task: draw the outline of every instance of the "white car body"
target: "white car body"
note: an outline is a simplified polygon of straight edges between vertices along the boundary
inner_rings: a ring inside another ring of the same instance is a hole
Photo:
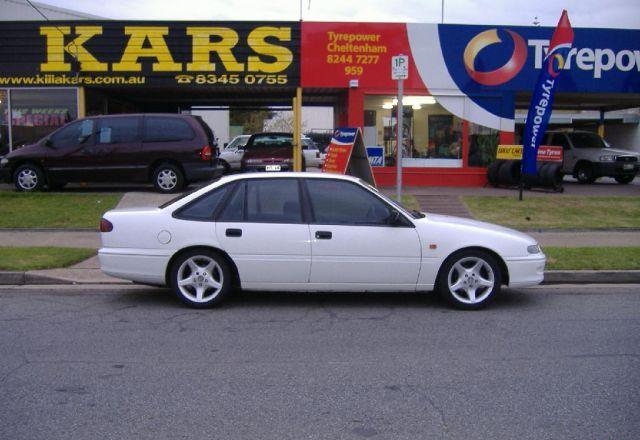
[[[307,137],[302,137],[302,152],[304,156],[306,165],[307,168],[312,167],[320,167],[324,164],[324,159],[318,148],[313,141],[313,140]]]
[[[226,254],[232,261],[243,289],[273,291],[428,291],[435,289],[439,271],[448,257],[463,249],[480,249],[497,257],[503,270],[502,281],[510,287],[532,286],[542,282],[546,258],[533,238],[523,233],[499,226],[468,219],[432,214],[416,218],[355,178],[322,173],[261,173],[227,176],[163,208],[118,209],[107,212],[103,218],[113,225],[113,231],[101,233],[102,247],[99,251],[100,267],[108,275],[146,284],[167,285],[172,258],[185,249],[205,248]],[[193,221],[175,218],[174,212],[214,189],[238,180],[258,178],[333,179],[350,181],[370,191],[399,213],[406,227],[344,225],[313,223],[268,223]],[[229,236],[229,230],[242,230],[242,237]],[[328,230],[330,239],[318,239]]]
[[[244,154],[244,147],[251,135],[240,135],[233,138],[231,142],[229,142],[219,154],[219,159],[223,161],[229,166],[228,171],[239,171],[241,164],[241,160]]]

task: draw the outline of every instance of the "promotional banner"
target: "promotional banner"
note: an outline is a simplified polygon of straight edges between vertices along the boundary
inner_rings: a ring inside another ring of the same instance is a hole
[[[321,172],[348,174],[360,178],[375,187],[375,181],[364,143],[360,128],[354,127],[345,127],[336,129],[327,151],[327,156]]]
[[[522,174],[536,175],[537,171],[536,166],[537,152],[545,132],[552,112],[553,98],[559,76],[565,64],[565,59],[571,48],[574,36],[566,10],[564,10],[554,33],[534,90],[527,116],[523,140]]]

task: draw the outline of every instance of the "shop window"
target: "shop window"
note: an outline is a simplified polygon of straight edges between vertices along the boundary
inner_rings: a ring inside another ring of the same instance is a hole
[[[446,159],[460,159],[462,154],[462,120],[452,115],[428,115],[428,130],[429,136],[427,157],[431,158]]]
[[[496,157],[497,146],[499,142],[499,134],[497,130],[471,123],[469,125],[469,150],[468,165],[470,166],[485,167],[492,163]]]
[[[10,117],[12,141],[13,147],[34,142],[44,137],[53,131],[78,117],[77,102],[77,89],[11,89],[10,93],[11,101]]]

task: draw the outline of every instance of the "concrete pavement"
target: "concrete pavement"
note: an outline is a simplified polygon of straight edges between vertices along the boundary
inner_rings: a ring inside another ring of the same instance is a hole
[[[30,271],[26,272],[0,272],[0,285],[45,284],[130,284],[129,282],[104,275],[100,270],[97,256],[68,268]],[[0,246],[51,246],[93,248],[98,249],[101,243],[98,230],[56,230],[11,229],[0,231]],[[472,217],[460,201],[460,195],[480,195],[517,197],[517,191],[502,188],[406,187],[403,192],[415,195],[424,211],[436,213]],[[629,246],[640,247],[640,230],[630,230],[598,231],[592,230],[577,230],[573,231],[526,231],[537,239],[543,247],[548,246],[568,247]],[[632,271],[550,271],[545,274],[545,283],[640,283],[640,270]],[[572,195],[640,195],[640,185],[613,185],[605,181],[599,184],[589,185],[581,185],[566,181],[565,194]],[[119,208],[137,206],[157,206],[173,197],[148,191],[133,191],[126,193],[118,205]],[[548,194],[540,191],[526,191],[524,197],[536,197]],[[395,188],[382,188],[382,192],[395,197]]]

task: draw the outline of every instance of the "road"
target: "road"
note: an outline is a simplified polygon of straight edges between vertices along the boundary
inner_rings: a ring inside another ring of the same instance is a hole
[[[533,289],[511,290],[488,309],[477,313],[451,310],[433,296],[403,295],[352,295],[243,293],[232,298],[220,309],[199,311],[184,308],[166,290],[137,287],[88,288],[84,286],[1,288],[0,300],[0,439],[135,439],[636,439],[640,430],[640,285],[608,286],[543,286]]]

